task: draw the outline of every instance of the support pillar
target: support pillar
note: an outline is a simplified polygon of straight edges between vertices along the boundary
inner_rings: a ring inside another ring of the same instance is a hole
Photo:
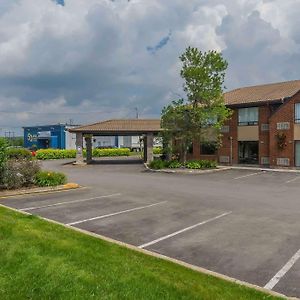
[[[92,135],[87,135],[89,136],[85,136],[86,148],[86,163],[88,164],[92,163]]]
[[[84,164],[83,149],[83,134],[81,132],[77,132],[76,135],[76,164]]]
[[[147,139],[146,146],[146,162],[149,163],[152,161],[153,161],[153,141],[154,137],[153,133],[148,133],[146,136],[146,141]]]
[[[147,161],[147,137],[145,136],[143,136],[143,158],[145,164]]]

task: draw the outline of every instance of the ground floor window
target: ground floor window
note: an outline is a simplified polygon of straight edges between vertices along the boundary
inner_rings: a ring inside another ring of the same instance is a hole
[[[217,146],[216,143],[211,142],[209,143],[201,143],[200,148],[200,154],[203,155],[215,155],[217,150]]]
[[[244,142],[239,142],[239,163],[244,164],[258,164],[259,162],[259,145],[258,141],[242,141]]]
[[[300,167],[300,141],[296,141],[295,144],[295,163],[296,167]]]

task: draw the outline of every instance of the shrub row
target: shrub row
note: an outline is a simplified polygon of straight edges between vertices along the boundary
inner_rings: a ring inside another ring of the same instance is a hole
[[[58,172],[44,171],[40,171],[36,174],[35,179],[36,186],[37,185],[42,187],[49,186],[56,186],[64,184],[67,182],[67,179],[65,174]]]
[[[8,159],[32,159],[32,154],[28,149],[22,148],[8,148],[7,151],[7,155]]]
[[[76,156],[76,150],[56,149],[41,149],[36,152],[36,158],[41,160],[54,159],[75,158]],[[129,156],[130,154],[130,149],[126,148],[114,148],[110,149],[93,149],[92,153],[93,157],[100,157],[119,156]],[[84,156],[86,155],[86,151],[84,149]]]
[[[159,159],[155,159],[149,164],[150,168],[154,169],[173,168],[179,168],[184,167],[190,169],[207,169],[216,168],[217,165],[216,161],[206,160],[197,160],[189,161],[184,164],[183,164],[176,160],[168,161],[163,160]]]

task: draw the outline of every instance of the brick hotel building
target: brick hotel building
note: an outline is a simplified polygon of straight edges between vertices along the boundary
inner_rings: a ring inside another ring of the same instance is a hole
[[[194,142],[192,155],[194,159],[216,159],[223,164],[252,164],[275,167],[300,167],[300,80],[247,87],[237,89],[224,93],[225,105],[233,111],[233,115],[222,128],[222,146],[215,152],[209,147]]]

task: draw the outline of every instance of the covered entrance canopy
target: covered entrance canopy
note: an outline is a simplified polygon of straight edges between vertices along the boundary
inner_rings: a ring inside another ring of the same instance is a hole
[[[160,119],[117,119],[113,120],[109,120],[78,127],[69,129],[69,131],[76,134],[76,163],[80,164],[84,163],[83,152],[83,138],[86,142],[86,147],[87,155],[86,162],[91,164],[92,158],[92,140],[93,136],[143,136],[144,146],[144,161],[150,163],[153,159],[153,138],[162,130],[160,124]]]

